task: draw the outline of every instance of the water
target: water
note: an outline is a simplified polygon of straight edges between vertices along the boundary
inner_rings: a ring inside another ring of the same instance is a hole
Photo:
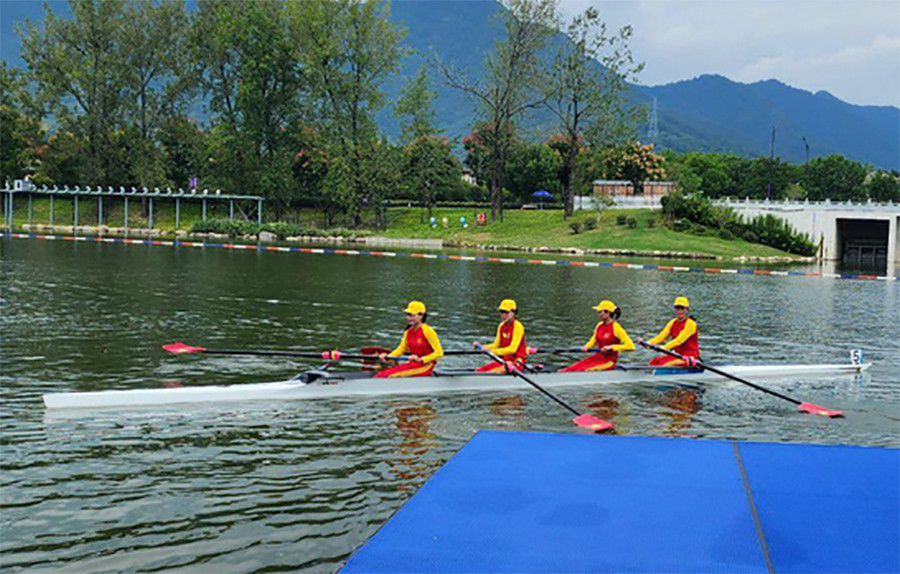
[[[588,338],[595,319],[590,307],[603,297],[615,300],[624,310],[622,321],[633,337],[655,333],[668,318],[672,297],[690,295],[701,327],[704,356],[711,363],[844,362],[850,348],[861,348],[875,365],[865,376],[759,381],[788,395],[848,412],[847,418],[833,420],[795,412],[795,406],[734,382],[697,388],[646,384],[563,390],[557,394],[580,409],[614,421],[620,434],[900,447],[900,304],[896,282],[841,281],[826,279],[666,273],[607,268],[596,269],[228,251],[3,239],[0,314],[0,443],[2,447],[0,565],[9,571],[50,572],[196,572],[333,571],[480,428],[578,433],[567,412],[526,386],[508,392],[174,407],[70,416],[47,415],[40,401],[43,392],[233,383],[282,379],[312,365],[287,358],[165,354],[160,345],[179,340],[212,348],[351,350],[371,344],[393,347],[405,323],[402,309],[409,299],[423,299],[430,307],[429,319],[448,349],[466,347],[476,338],[489,339],[496,326],[495,303],[510,295],[518,300],[531,343],[547,347],[578,345]],[[448,358],[446,366],[473,366],[477,357]],[[628,361],[648,360],[641,351]]]

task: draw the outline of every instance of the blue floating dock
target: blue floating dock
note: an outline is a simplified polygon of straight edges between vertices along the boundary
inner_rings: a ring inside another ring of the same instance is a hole
[[[346,563],[343,573],[510,572],[730,572],[900,572],[900,449],[835,446],[771,444],[682,439],[503,432],[480,432],[442,468]]]

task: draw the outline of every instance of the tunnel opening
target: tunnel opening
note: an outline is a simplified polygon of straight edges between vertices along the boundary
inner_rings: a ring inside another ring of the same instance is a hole
[[[838,240],[841,256],[842,265],[865,269],[881,269],[886,268],[887,264],[889,233],[889,222],[885,220],[837,219]]]

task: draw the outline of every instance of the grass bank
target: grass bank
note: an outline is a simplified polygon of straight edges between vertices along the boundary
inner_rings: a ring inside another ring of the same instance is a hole
[[[701,236],[674,231],[661,225],[660,212],[647,209],[607,210],[598,216],[595,212],[577,212],[573,218],[564,219],[560,210],[507,210],[502,221],[489,221],[483,226],[476,225],[476,211],[471,208],[439,208],[432,211],[438,225],[432,229],[423,210],[416,208],[390,208],[387,213],[387,230],[369,233],[390,238],[441,239],[448,245],[520,248],[573,249],[599,251],[625,251],[643,253],[689,253],[725,258],[789,258],[791,254],[763,245],[749,243],[741,239],[725,240],[715,236]],[[175,229],[174,202],[158,201],[154,203],[153,228],[171,235]],[[81,226],[98,226],[98,202],[92,198],[79,201],[78,222]],[[103,223],[108,227],[124,226],[124,206],[121,200],[105,201]],[[179,229],[190,230],[194,222],[202,219],[201,206],[195,202],[182,202]],[[323,219],[321,210],[304,210],[289,214],[290,222],[312,227],[321,227]],[[73,224],[73,201],[56,200],[54,207],[54,223],[59,227]],[[149,214],[138,199],[130,204],[128,223],[132,229],[147,227]],[[32,221],[37,224],[49,224],[49,198],[35,198],[32,208]],[[28,223],[27,205],[20,200],[15,207],[15,226],[20,228]],[[206,217],[228,218],[227,205],[210,203]],[[633,218],[636,224],[633,228],[616,222],[620,217]],[[579,233],[574,233],[570,226],[574,221],[583,225]],[[468,228],[462,229],[460,217],[466,217]],[[589,219],[596,223],[592,230],[584,224]],[[447,219],[447,228],[442,225],[443,217]]]
[[[764,245],[749,243],[741,239],[725,240],[715,236],[701,236],[674,231],[662,226],[659,212],[647,209],[607,210],[598,216],[591,212],[576,212],[575,216],[564,220],[561,211],[542,210],[511,210],[505,212],[503,221],[489,221],[483,226],[475,225],[475,214],[472,209],[452,208],[434,210],[433,214],[439,224],[433,229],[426,220],[423,224],[421,210],[414,208],[389,210],[388,229],[380,234],[388,237],[439,238],[447,242],[463,245],[498,245],[523,248],[545,247],[619,251],[623,250],[697,253],[727,258],[744,257],[792,257],[787,253]],[[596,219],[596,229],[583,229],[575,234],[569,225],[574,222],[583,223],[588,219]],[[634,219],[637,224],[634,228],[616,223],[620,216]],[[468,228],[462,229],[460,217],[466,217]],[[449,225],[444,229],[441,221],[446,216]]]

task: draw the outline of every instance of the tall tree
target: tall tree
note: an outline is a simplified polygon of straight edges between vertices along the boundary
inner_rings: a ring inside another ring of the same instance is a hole
[[[18,71],[7,66],[5,62],[0,62],[0,183],[13,179],[21,178],[36,167],[36,162],[43,150],[43,129],[38,119],[32,116],[24,102],[27,93],[24,79]]]
[[[408,184],[420,201],[421,205],[427,207],[430,218],[435,201],[439,195],[451,193],[461,185],[461,168],[458,160],[453,156],[451,143],[445,138],[432,135],[425,135],[416,138],[405,147],[404,175]]]
[[[287,7],[281,0],[257,0],[250,2],[235,0],[200,0],[193,27],[194,56],[216,125],[210,134],[216,183],[242,193],[252,193],[278,200],[276,212],[293,198],[292,164],[295,148],[292,134],[299,129],[298,97],[303,87],[295,45],[287,21]]]
[[[403,88],[393,110],[394,116],[400,121],[401,129],[401,143],[407,144],[418,138],[440,134],[441,130],[436,125],[433,104],[436,92],[429,88],[428,81],[427,68],[423,65],[418,69],[417,73]]]
[[[116,169],[112,162],[120,155],[115,148],[114,133],[120,124],[126,99],[125,67],[121,55],[123,51],[122,29],[124,14],[124,0],[70,0],[71,19],[56,17],[45,3],[43,26],[28,21],[20,32],[22,36],[22,56],[33,80],[38,101],[58,119],[59,125],[86,139],[86,156],[81,166],[82,177],[89,183],[122,184],[113,180]]]
[[[644,65],[635,63],[628,43],[633,33],[629,25],[610,35],[596,8],[588,7],[582,14],[575,16],[566,29],[567,41],[561,41],[544,87],[547,96],[546,105],[555,117],[562,142],[557,148],[563,161],[559,176],[566,217],[573,214],[576,185],[580,180],[578,156],[586,142],[595,147],[614,145],[621,136],[632,131],[633,127],[629,122],[634,116],[626,112],[624,95],[629,81],[634,81]]]
[[[486,58],[484,74],[480,80],[474,81],[438,61],[441,70],[449,85],[461,91],[477,104],[484,127],[480,132],[488,149],[487,160],[492,219],[502,217],[502,195],[506,177],[506,164],[514,136],[515,121],[525,112],[541,105],[546,97],[533,88],[533,80],[540,72],[540,54],[553,32],[556,15],[556,0],[506,0],[502,13],[505,37]]]
[[[122,23],[122,55],[124,62],[126,97],[124,101],[125,121],[137,134],[135,147],[140,151],[134,155],[134,175],[141,186],[149,186],[165,178],[164,156],[155,145],[158,133],[166,121],[179,116],[195,83],[189,64],[186,28],[187,17],[183,0],[133,0],[125,5],[125,13]],[[187,185],[185,181],[172,182],[178,185]]]
[[[383,169],[366,163],[380,160],[385,154],[367,152],[379,140],[374,114],[385,105],[381,85],[388,75],[396,71],[401,53],[400,41],[404,32],[389,21],[389,4],[359,0],[305,0],[290,4],[290,19],[304,71],[310,83],[309,121],[318,125],[329,143],[331,157],[341,157],[342,161],[331,165],[326,183],[333,182],[334,186],[325,185],[350,217],[353,226],[361,225],[363,204],[372,205],[381,194],[382,182],[372,180],[366,174],[382,175]]]

